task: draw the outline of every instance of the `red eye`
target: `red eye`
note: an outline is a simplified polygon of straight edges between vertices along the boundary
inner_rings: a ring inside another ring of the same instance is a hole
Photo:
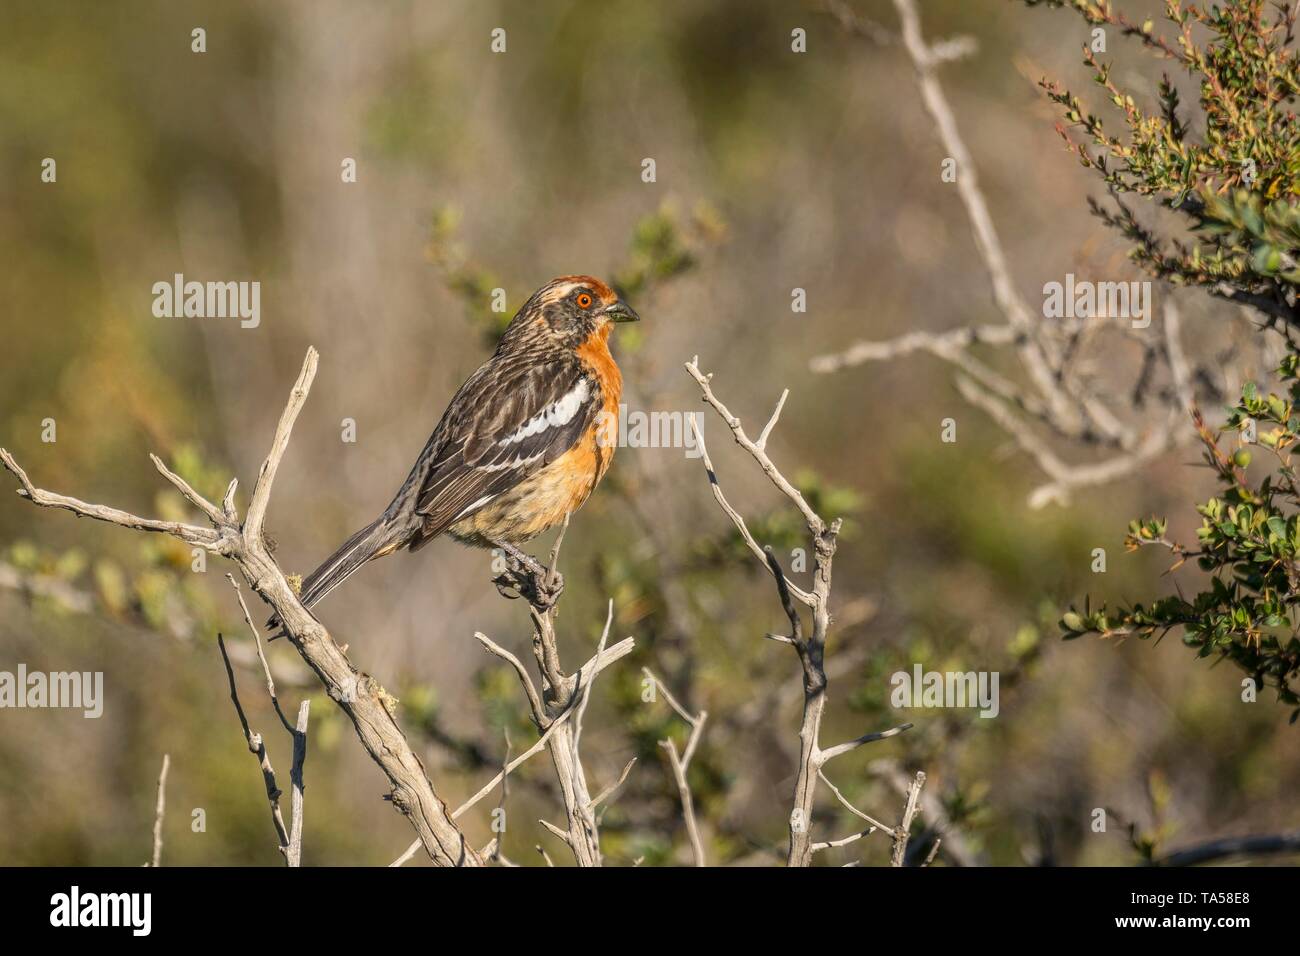
[[[583,309],[587,309],[590,308],[593,302],[593,297],[584,291],[577,296],[576,301],[579,307]]]

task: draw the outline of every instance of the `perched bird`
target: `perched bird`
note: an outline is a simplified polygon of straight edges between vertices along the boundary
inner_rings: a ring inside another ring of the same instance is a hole
[[[585,502],[609,466],[615,451],[609,415],[616,423],[623,379],[607,345],[613,323],[639,320],[637,314],[605,283],[591,276],[573,275],[552,279],[525,302],[506,329],[494,354],[457,391],[393,500],[379,517],[353,535],[301,583],[302,603],[311,608],[369,560],[406,548],[415,552],[443,533],[474,546],[500,548],[533,568],[537,564],[515,548],[561,522]]]

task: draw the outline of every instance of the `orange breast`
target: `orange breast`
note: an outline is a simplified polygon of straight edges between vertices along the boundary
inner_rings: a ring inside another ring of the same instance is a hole
[[[617,414],[621,396],[622,376],[608,348],[608,341],[611,329],[610,324],[606,324],[576,349],[576,354],[591,375],[596,379],[600,386],[605,410]]]
[[[608,468],[617,445],[617,429],[622,386],[621,373],[608,348],[611,326],[607,323],[577,349],[576,353],[589,373],[598,381],[602,398],[602,420],[579,442],[574,451],[590,446],[593,488]]]

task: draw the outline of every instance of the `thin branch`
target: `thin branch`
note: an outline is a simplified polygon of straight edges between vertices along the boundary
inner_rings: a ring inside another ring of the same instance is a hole
[[[541,728],[551,723],[547,717],[541,699],[533,682],[525,667],[516,655],[497,644],[480,632],[475,632],[474,636],[488,652],[506,661],[515,671],[522,685],[529,703],[531,717]]]
[[[557,728],[548,745],[566,813],[566,841],[580,867],[602,866],[598,825],[580,752],[581,726],[592,681],[602,668],[632,650],[631,637],[609,649],[605,648],[613,618],[612,600],[608,605],[605,623],[594,658],[572,675],[566,675],[561,663],[555,625],[557,603],[565,585],[558,569],[559,552],[569,523],[567,515],[546,567],[515,549],[502,546],[507,555],[506,570],[494,580],[504,596],[526,598],[533,627],[532,650],[541,681],[540,693],[517,658],[478,635],[485,647],[511,664],[522,682],[535,725],[545,731],[562,715],[574,710],[574,719]]]
[[[223,636],[218,634],[217,641],[227,675],[231,698],[243,731],[248,749],[257,759],[261,772],[280,851],[288,862],[287,850],[290,845],[290,834],[284,822],[279,802],[282,793],[277,784],[275,774],[262,736],[252,730],[240,701],[234,674]]]
[[[958,829],[949,816],[938,794],[933,787],[922,790],[920,797],[921,811],[929,822],[929,827],[943,838],[945,857],[954,864],[965,867],[975,866],[979,864],[978,856],[969,847]],[[901,797],[906,798],[913,783],[913,778],[898,760],[891,758],[874,759],[868,766],[867,773],[883,780]]]
[[[553,718],[545,718],[545,730],[532,746],[517,757],[507,762],[503,769],[451,814],[453,821],[459,818],[506,779],[508,775],[530,758],[548,746],[552,738],[578,709],[595,677],[608,666],[634,650],[634,639],[628,638],[606,649],[602,643],[596,654],[579,669],[578,676],[582,679],[582,695],[575,694],[566,708]],[[479,631],[474,634],[486,650],[508,662],[514,668],[530,699],[537,701],[534,719],[538,713],[545,717],[545,710],[532,685],[531,679],[516,656],[493,642]],[[417,839],[389,867],[401,866],[413,857],[419,846]],[[593,809],[615,788],[611,789],[589,803]],[[631,766],[630,763],[615,787],[621,784]]]
[[[253,622],[239,585],[232,574],[226,574],[227,578],[230,582],[235,593],[245,621],[253,638],[256,654],[262,668],[268,695],[283,727],[291,734],[295,733],[295,728],[288,720],[281,707],[270,666],[263,647],[260,632]]]
[[[169,470],[157,455],[150,453],[149,457],[159,472],[180,491],[183,496],[202,511],[217,527],[226,521],[226,515],[219,509],[193,489],[183,478]]]
[[[756,447],[761,450],[765,449],[767,440],[770,434],[779,420],[782,411],[789,394],[789,389],[785,388],[782,393],[769,420],[762,430],[756,443]]]
[[[659,746],[666,752],[677,787],[684,820],[696,867],[706,866],[705,852],[695,816],[693,798],[688,784],[686,763],[679,755],[673,740],[669,738],[659,741]]]
[[[317,370],[318,354],[314,348],[310,348],[277,426],[271,449],[258,474],[245,517],[244,534],[255,542],[261,541],[266,510],[268,506],[273,483],[280,463],[287,448],[293,427],[308,395]]]
[[[642,672],[664,696],[669,705],[692,729],[684,752],[680,756],[672,738],[661,739],[658,744],[666,752],[678,791],[686,828],[696,866],[701,867],[707,865],[703,843],[695,816],[694,803],[687,776],[690,763],[703,732],[709,712],[703,710],[697,715],[691,715],[676,699],[667,688],[648,667],[643,667]]]
[[[626,764],[618,778],[591,800],[590,807],[593,811],[613,796],[627,779],[633,766],[637,763],[637,758],[633,757]]]
[[[1189,431],[1185,437],[1170,427],[1151,433],[1134,449],[1092,464],[1067,464],[1020,419],[1003,404],[967,379],[959,376],[956,382],[958,390],[965,400],[982,410],[1030,456],[1051,481],[1036,487],[1027,501],[1031,508],[1038,509],[1054,501],[1061,503],[1068,501],[1070,492],[1077,489],[1105,483],[1133,472],[1177,445],[1190,443],[1196,436]]]
[[[822,530],[825,526],[823,520],[811,507],[796,487],[785,478],[763,449],[749,439],[740,421],[713,393],[710,383],[711,376],[706,375],[698,368],[698,356],[685,366],[699,386],[705,400],[727,424],[737,443],[751,455],[770,480],[799,510],[810,529]]]
[[[790,583],[770,548],[760,548],[741,517],[722,494],[695,419],[691,419],[715,498],[741,533],[752,553],[763,563],[776,582],[780,599],[791,625],[792,637],[782,639],[793,646],[803,670],[804,709],[799,733],[800,751],[789,828],[790,839],[787,860],[788,866],[810,866],[813,854],[810,830],[817,779],[820,727],[826,704],[827,677],[823,659],[830,622],[829,605],[833,561],[842,520],[837,518],[827,524],[776,466],[764,451],[748,438],[742,424],[712,392],[709,376],[699,370],[698,356],[685,366],[695,380],[705,400],[729,426],[737,443],[748,452],[768,478],[802,515],[814,549],[813,591],[807,593]],[[806,637],[792,597],[796,597],[811,610],[812,630]]]
[[[946,154],[955,161],[958,172],[956,180],[959,195],[967,213],[978,250],[983,258],[992,283],[994,299],[1018,336],[1018,350],[1021,361],[1040,395],[1062,422],[1071,422],[1078,416],[1060,393],[1052,366],[1056,356],[1051,348],[1034,335],[1035,317],[1015,287],[1002,246],[979,184],[975,164],[959,132],[955,118],[935,72],[936,62],[924,40],[915,0],[893,0],[899,16],[903,45],[913,63],[924,106],[930,115]]]
[[[876,831],[876,827],[872,826],[862,831],[850,835],[844,838],[823,842],[816,842],[811,845],[811,851],[815,853],[826,849],[841,847],[854,842]]]
[[[869,733],[847,742],[820,751],[819,764],[823,765],[836,757],[852,751],[865,744],[893,737],[913,727],[912,723],[908,722],[882,732]]]
[[[693,414],[689,418],[696,440],[696,446],[699,451],[715,499],[741,535],[746,545],[754,556],[767,567],[769,567],[764,550],[752,536],[743,517],[729,502],[723,493],[705,443],[702,430],[698,425]],[[786,585],[791,593],[797,596],[801,602],[811,605],[813,596],[787,580]]]
[[[819,769],[818,773],[820,778],[832,792],[840,803],[853,814],[870,824],[872,828],[892,833],[893,828],[877,820],[852,804],[824,773]]]
[[[889,340],[879,341],[858,341],[841,352],[817,356],[810,360],[810,369],[817,373],[826,374],[869,362],[889,361],[919,352],[927,352],[943,360],[960,364],[967,361],[969,347],[975,344],[1003,345],[1014,343],[1017,333],[1011,325],[961,327],[941,333],[914,331]]]
[[[803,648],[804,644],[802,620],[792,601],[791,586],[779,562],[770,546],[765,546],[763,550],[766,562],[777,586],[779,598],[791,626],[791,633],[788,638],[771,634],[767,635],[770,639],[785,640],[797,649]]]
[[[6,449],[0,448],[0,463],[17,478],[22,486],[17,493],[39,506],[67,510],[80,517],[87,517],[136,530],[167,534],[217,553],[226,553],[229,544],[217,531],[184,523],[143,518],[115,508],[87,503],[79,499],[36,488]]]
[[[496,776],[452,813],[453,819],[457,819],[488,793],[511,772],[528,759],[546,747],[552,736],[569,717],[578,711],[580,702],[586,698],[585,694],[574,699],[567,708],[549,722],[547,729],[532,746],[506,765]],[[583,665],[579,672],[587,677],[584,690],[589,689],[591,682],[599,672],[634,649],[633,638],[627,638],[607,650],[601,649],[599,653]],[[480,635],[476,635],[487,644],[492,643]]]
[[[160,866],[162,848],[163,842],[162,835],[165,812],[165,795],[166,781],[170,765],[170,754],[164,754],[160,773],[158,778],[155,817],[153,828],[153,846],[150,866],[156,868]]]
[[[936,837],[921,865],[928,868],[933,862],[936,857],[943,842],[942,837]]]
[[[538,819],[540,824],[551,833],[562,841],[572,849],[572,842],[569,833],[543,819]]]
[[[918,771],[909,789],[902,817],[898,826],[893,832],[893,845],[891,857],[891,866],[900,867],[904,864],[912,823],[918,809],[918,802],[921,792],[926,780],[925,772]]]
[[[291,816],[290,837],[286,855],[287,862],[290,867],[297,867],[301,865],[302,844],[304,820],[304,768],[307,752],[307,735],[310,705],[310,699],[304,699],[300,705],[296,724],[293,734],[293,755],[291,769]]]

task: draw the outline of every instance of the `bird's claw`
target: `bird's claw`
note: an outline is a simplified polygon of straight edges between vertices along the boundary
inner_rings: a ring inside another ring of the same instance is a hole
[[[506,570],[493,579],[500,594],[509,599],[525,598],[535,607],[542,609],[549,608],[557,602],[564,587],[563,576],[557,571],[553,572],[531,556],[508,544],[500,543],[499,547],[505,559]]]

